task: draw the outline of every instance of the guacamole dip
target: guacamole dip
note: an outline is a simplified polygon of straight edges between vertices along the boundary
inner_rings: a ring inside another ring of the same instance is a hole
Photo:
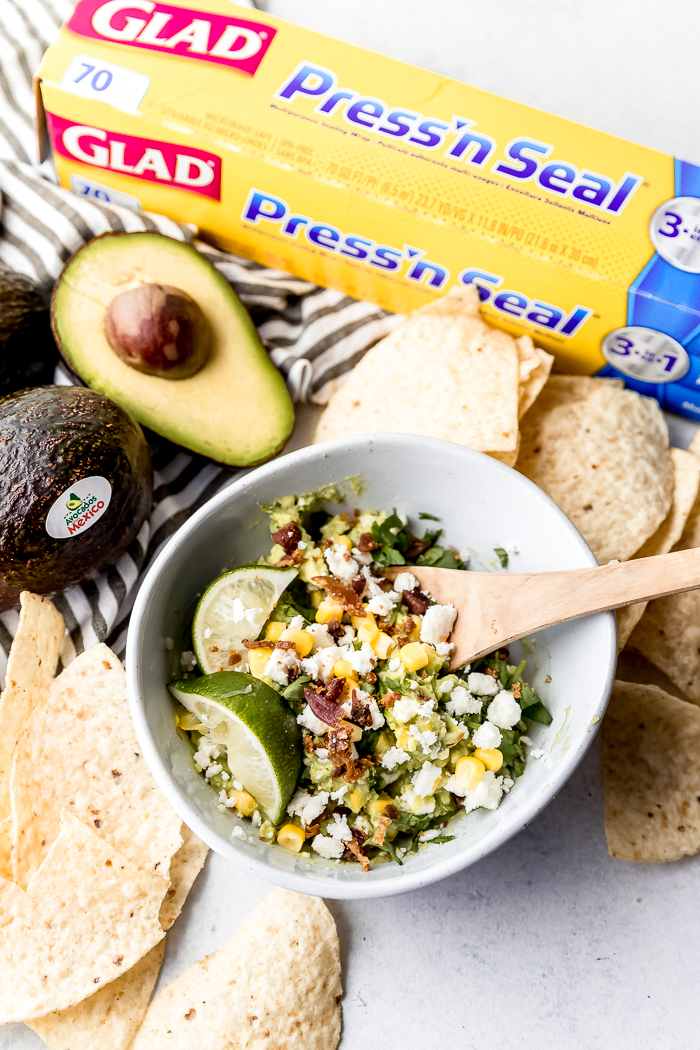
[[[442,542],[442,529],[429,527],[419,536],[397,512],[357,510],[334,515],[322,509],[323,499],[337,500],[339,494],[329,487],[319,493],[285,497],[263,508],[270,518],[272,550],[256,564],[222,574],[203,595],[193,625],[193,651],[183,653],[184,678],[170,685],[181,704],[175,717],[180,730],[189,733],[196,768],[211,785],[220,808],[250,819],[250,830],[234,829],[238,838],[253,834],[295,852],[305,851],[331,860],[369,865],[390,859],[397,862],[423,844],[449,841],[451,820],[462,811],[497,808],[523,771],[532,722],[551,723],[550,713],[523,678],[525,661],[513,666],[505,649],[450,673],[450,636],[458,613],[451,604],[437,604],[410,570],[421,565],[466,569],[460,554]],[[494,548],[502,564],[508,553]]]

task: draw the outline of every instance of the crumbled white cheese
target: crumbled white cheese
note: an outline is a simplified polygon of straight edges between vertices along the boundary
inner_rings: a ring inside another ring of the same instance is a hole
[[[532,746],[533,742],[530,737],[521,734],[520,739],[520,743],[528,746]]]
[[[210,778],[222,772],[223,766],[217,763],[209,766],[205,772],[205,777]]]
[[[456,679],[450,678],[446,678],[438,681],[437,686],[441,695],[449,694],[457,685]]]
[[[329,792],[322,791],[313,796],[300,789],[294,795],[287,808],[287,813],[291,816],[298,816],[306,826],[313,824],[327,806],[329,799]]]
[[[334,646],[335,642],[329,632],[326,624],[316,623],[309,623],[306,629],[313,636],[314,642],[314,648],[319,649]]]
[[[193,652],[189,651],[182,651],[180,658],[180,664],[185,671],[190,672],[194,670],[197,666],[196,658]]]
[[[497,748],[500,744],[502,739],[500,730],[491,722],[487,721],[475,731],[472,736],[472,741],[475,747],[487,750]]]
[[[444,642],[439,642],[435,647],[438,654],[439,655],[444,657],[450,654],[454,648],[454,646],[452,643]]]
[[[242,827],[236,826],[233,830],[231,834],[231,839],[238,839],[242,841],[247,841],[247,836]]]
[[[438,837],[443,833],[442,829],[435,828],[433,829],[426,830],[419,833],[419,838],[422,842],[426,842]]]
[[[342,841],[320,834],[314,837],[311,844],[313,850],[326,859],[339,859],[343,854],[345,847]]]
[[[529,752],[530,757],[535,759],[539,759],[544,757],[546,753],[543,749],[535,748]]]
[[[230,776],[227,772],[223,771],[222,770],[221,777],[224,782],[229,781],[230,777]]]
[[[388,669],[393,672],[394,672],[400,669],[402,665],[400,658],[394,657],[389,661],[388,665]]]
[[[369,566],[373,560],[373,556],[371,552],[361,552],[357,547],[353,547],[351,552],[353,557],[358,563],[361,566]]]
[[[452,604],[442,605],[437,604],[429,607],[423,617],[420,636],[421,640],[436,646],[439,643],[446,642],[452,630],[457,615],[457,611]]]
[[[405,590],[411,591],[420,586],[418,579],[411,572],[402,572],[397,575],[393,584],[393,588],[400,594]]]
[[[479,713],[483,705],[483,701],[478,699],[473,696],[462,686],[459,685],[454,687],[450,694],[450,698],[445,705],[448,712],[455,717],[460,717],[466,714]]]
[[[500,684],[498,680],[489,675],[483,674],[479,672],[473,672],[468,675],[467,682],[469,690],[474,694],[480,696],[494,696],[500,690]]]
[[[390,771],[399,765],[409,761],[410,757],[408,752],[400,748],[393,746],[385,753],[382,759],[381,764],[384,768]]]
[[[423,798],[427,798],[433,794],[442,775],[442,769],[430,762],[424,762],[420,770],[413,774],[412,779],[412,784],[417,795]]]
[[[358,674],[365,675],[371,672],[377,660],[377,656],[369,643],[364,642],[359,650],[350,649],[347,655],[347,660]]]
[[[314,680],[318,678],[320,667],[319,662],[315,656],[309,656],[301,660],[301,673]]]
[[[391,713],[396,721],[402,723],[407,723],[417,714],[420,708],[420,704],[418,700],[412,697],[403,697],[399,700],[395,701],[391,708]]]
[[[207,627],[204,631],[203,634],[204,639],[208,640],[211,636],[212,632],[210,628]]]
[[[330,647],[320,649],[313,655],[318,665],[318,675],[322,680],[326,680],[331,674],[335,663],[344,658],[344,650],[334,644]]]
[[[228,797],[226,791],[222,789],[219,793],[218,800],[221,804],[226,802]]]
[[[353,827],[363,832],[368,837],[372,834],[372,829],[368,820],[363,815],[357,815],[354,820]]]
[[[512,729],[521,718],[521,709],[512,692],[503,689],[491,702],[486,716],[488,720],[502,729]]]
[[[304,616],[298,615],[292,619],[288,625],[288,629],[303,629],[305,620]]]
[[[467,813],[478,808],[484,808],[490,810],[495,810],[499,804],[504,790],[503,777],[496,777],[492,771],[487,770],[477,786],[473,791],[469,791],[456,784],[454,776],[450,778],[445,786],[447,790],[464,798],[464,809]]]
[[[344,633],[337,639],[336,644],[340,647],[347,646],[351,646],[355,639],[356,632],[351,625],[343,625],[344,629]]]
[[[402,794],[398,800],[401,808],[410,812],[416,815],[423,815],[432,813],[435,807],[435,801],[434,797],[424,798],[418,795],[412,787],[408,787]]]
[[[348,581],[358,574],[359,570],[359,566],[356,560],[352,558],[347,548],[343,545],[334,544],[324,552],[324,556],[331,574],[343,580]]]
[[[421,731],[414,723],[409,728],[409,732],[419,743],[424,753],[429,754],[432,746],[437,740],[437,734],[432,730]]]
[[[293,650],[283,649],[274,649],[263,671],[264,676],[285,687],[289,681],[289,671],[300,668],[300,663]]]
[[[348,841],[353,837],[347,821],[347,815],[340,816],[334,812],[334,823],[329,825],[326,829],[326,834],[335,839],[342,841]]]
[[[328,729],[328,725],[318,718],[314,713],[309,705],[305,704],[303,710],[297,717],[297,723],[308,730],[315,735],[324,735]]]
[[[193,757],[194,762],[201,767],[205,768],[212,764],[213,759],[218,758],[221,753],[219,745],[208,740],[202,736],[199,742],[198,748]]]
[[[316,757],[324,761],[328,760],[329,753],[328,749],[324,748],[316,748],[315,753]]]
[[[375,730],[381,728],[385,723],[385,719],[383,714],[380,710],[376,699],[368,693],[361,689],[357,690],[360,701],[370,713],[372,717],[372,724],[369,728]]]
[[[308,546],[306,542],[302,540],[300,540],[297,545],[297,548],[303,550],[307,549],[307,545]]]
[[[243,785],[240,781],[236,780],[235,779],[232,783],[232,787],[236,790],[241,791],[243,790]]]
[[[262,820],[260,813],[257,809],[252,813],[251,820],[254,826],[260,827]]]
[[[390,616],[400,596],[393,590],[385,592],[378,589],[378,592],[372,596],[367,604],[367,610],[377,616],[384,618]]]
[[[344,784],[337,791],[329,793],[331,800],[338,801],[342,800],[347,793],[349,789],[348,785]]]

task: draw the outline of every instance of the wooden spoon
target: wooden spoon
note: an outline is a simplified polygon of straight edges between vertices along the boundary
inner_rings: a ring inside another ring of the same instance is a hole
[[[531,574],[488,573],[420,566],[392,567],[386,574],[392,578],[401,572],[410,571],[434,600],[441,604],[452,604],[459,612],[450,640],[454,645],[450,667],[455,668],[489,653],[513,641],[556,624],[671,594],[700,588],[700,547],[677,552],[602,566],[565,571]]]

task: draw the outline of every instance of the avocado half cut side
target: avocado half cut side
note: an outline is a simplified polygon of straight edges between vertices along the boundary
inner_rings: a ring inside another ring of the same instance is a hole
[[[281,449],[291,433],[294,420],[293,407],[283,379],[271,363],[245,309],[228,283],[200,253],[190,246],[158,233],[107,233],[87,242],[68,261],[57,281],[52,300],[52,326],[59,349],[70,369],[88,386],[112,398],[148,428],[178,444],[228,465],[249,466],[266,460]],[[211,350],[207,361],[196,374],[178,380],[141,373],[117,357],[105,336],[104,319],[108,306],[118,294],[144,283],[180,287],[198,303],[211,328]]]

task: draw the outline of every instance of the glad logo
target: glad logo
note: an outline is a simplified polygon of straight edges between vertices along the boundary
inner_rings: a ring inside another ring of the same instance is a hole
[[[220,201],[221,185],[221,157],[208,152],[167,142],[111,132],[92,126],[78,124],[47,112],[47,120],[54,149],[63,156],[94,166],[165,185],[172,185]]]
[[[67,24],[68,28],[83,36],[219,63],[254,76],[276,32],[272,26],[228,16],[160,3],[149,0],[81,0]]]

